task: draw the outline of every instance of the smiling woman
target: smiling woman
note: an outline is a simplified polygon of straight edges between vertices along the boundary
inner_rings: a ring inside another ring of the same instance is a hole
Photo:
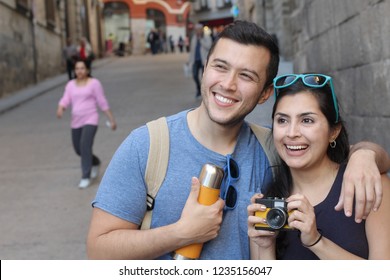
[[[280,156],[286,163],[291,170],[324,166],[328,166],[331,158],[322,156],[327,150],[330,143],[336,140],[341,128],[341,124],[332,129],[329,126],[326,118],[319,108],[317,100],[314,95],[303,92],[293,95],[289,95],[280,100],[274,115],[273,130],[274,142]]]
[[[274,83],[276,101],[273,108],[273,138],[275,146],[283,162],[279,175],[264,196],[285,198],[289,214],[287,223],[289,227],[300,231],[282,231],[278,236],[262,231],[252,235],[252,240],[259,246],[260,254],[283,259],[390,259],[389,223],[382,224],[390,210],[389,178],[383,175],[382,182],[384,186],[382,206],[379,210],[369,215],[366,220],[357,224],[353,219],[334,209],[340,195],[343,177],[349,152],[349,145],[347,133],[339,111],[331,77],[320,74],[299,75],[291,74],[275,78]],[[264,220],[259,220],[258,224],[267,224],[268,217]]]

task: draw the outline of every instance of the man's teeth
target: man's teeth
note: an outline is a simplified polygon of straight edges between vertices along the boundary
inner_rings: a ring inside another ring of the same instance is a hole
[[[233,100],[226,98],[220,95],[217,95],[215,96],[217,100],[223,103],[232,104],[233,102]]]
[[[298,146],[294,146],[286,145],[287,148],[291,150],[302,150],[307,148],[306,144],[305,146],[300,145]]]

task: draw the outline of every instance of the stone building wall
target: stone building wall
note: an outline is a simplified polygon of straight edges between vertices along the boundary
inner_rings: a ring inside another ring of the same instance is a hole
[[[292,39],[292,35],[290,23],[290,18],[296,11],[296,6],[304,2],[300,0],[236,0],[240,10],[238,19],[253,21],[263,28],[269,33],[275,36],[279,45],[282,58],[289,60],[293,59],[293,53],[291,45]]]
[[[373,141],[383,146],[390,154],[390,81],[389,77],[390,71],[390,0],[268,0],[248,1],[251,5],[244,6],[245,0],[240,0],[241,7],[245,9],[241,15],[242,19],[252,20],[248,15],[249,9],[263,10],[266,16],[266,20],[255,22],[277,37],[282,58],[293,61],[294,72],[317,72],[331,74],[334,78],[335,89],[340,102],[342,115],[346,123],[350,136],[351,144],[364,139]]]
[[[318,72],[331,74],[335,79],[335,89],[342,107],[341,113],[345,119],[350,136],[351,143],[366,139],[380,144],[390,152],[390,81],[389,77],[390,71],[390,0],[304,0],[295,12],[289,19],[289,24],[291,28],[294,68],[295,72]]]
[[[0,48],[1,49],[0,56],[0,72],[2,77],[0,79],[0,97],[3,95],[7,95],[15,89],[22,88],[24,84],[34,83],[34,77],[32,71],[33,67],[31,57],[32,57],[31,38],[31,31],[29,22],[18,14],[9,9],[7,9],[0,7]],[[21,81],[15,87],[14,82],[16,80]],[[11,28],[3,28],[6,24]],[[20,65],[24,65],[24,67],[20,67]]]
[[[48,30],[45,19],[44,6],[40,5],[36,5],[36,13],[37,17],[33,21],[28,12],[26,13],[18,10],[14,1],[6,0],[8,1],[0,1],[0,71],[1,75],[0,80],[0,98],[18,90],[40,81],[46,78],[59,73],[63,70],[61,64],[61,51],[62,45],[59,30]]]
[[[35,31],[35,38],[37,62],[37,80],[40,81],[57,74],[60,74],[64,69],[62,61],[62,48],[63,48],[61,35],[45,28],[45,27],[41,25],[37,25]]]
[[[0,98],[7,96],[24,88],[48,78],[65,72],[65,64],[62,56],[62,52],[67,37],[73,38],[73,43],[77,44],[80,38],[88,36],[96,56],[101,57],[104,53],[104,42],[102,36],[101,8],[103,4],[100,0],[66,1],[52,1],[52,8],[55,12],[47,14],[47,1],[26,1],[28,7],[22,8],[18,5],[16,0],[0,0]]]

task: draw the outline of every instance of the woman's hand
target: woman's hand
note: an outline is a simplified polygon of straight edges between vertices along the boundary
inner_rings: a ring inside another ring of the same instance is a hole
[[[113,115],[110,109],[109,109],[105,111],[104,112],[108,119],[110,123],[110,126],[112,130],[116,130],[117,126],[117,124]]]
[[[62,106],[58,106],[56,114],[58,119],[62,118],[64,110],[65,110]]]
[[[313,207],[305,196],[301,194],[295,194],[286,199],[286,201],[288,204],[287,206],[289,214],[288,223],[291,228],[299,229],[300,233],[301,241],[304,246],[308,246],[315,243],[318,239],[320,234],[317,229],[315,213]]]
[[[117,126],[115,119],[114,119],[110,121],[111,128],[114,132],[116,130]]]
[[[265,211],[266,207],[263,205],[255,203],[255,199],[264,197],[262,194],[255,194],[251,199],[251,204],[247,207],[248,217],[248,235],[255,244],[263,249],[270,249],[274,250],[275,246],[275,240],[277,235],[275,231],[265,230],[259,230],[255,229],[255,224],[263,224],[268,226],[265,218],[261,217],[266,215],[260,215],[256,216],[256,212],[260,213]]]

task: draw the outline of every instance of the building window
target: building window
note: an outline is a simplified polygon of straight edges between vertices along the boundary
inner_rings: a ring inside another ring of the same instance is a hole
[[[232,7],[232,1],[230,0],[217,0],[217,8],[220,9]]]
[[[55,9],[55,5],[54,0],[45,0],[45,1],[46,19],[48,27],[52,29],[56,28],[55,27],[55,22],[56,24],[55,18],[55,14],[56,10]]]
[[[198,12],[199,11],[206,11],[210,9],[210,5],[209,0],[194,0],[192,6],[193,9]]]
[[[204,10],[208,10],[208,0],[201,0],[201,9]]]

